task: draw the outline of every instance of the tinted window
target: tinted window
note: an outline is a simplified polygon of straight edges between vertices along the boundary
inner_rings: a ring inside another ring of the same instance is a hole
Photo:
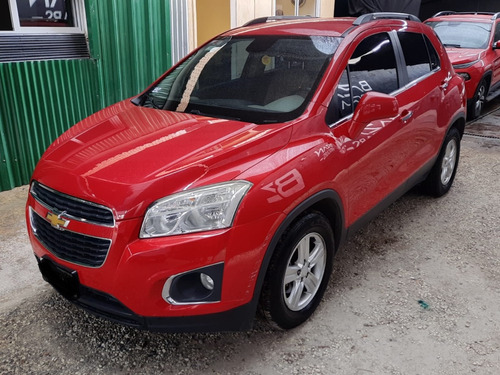
[[[431,66],[426,44],[421,34],[408,32],[399,32],[398,35],[406,63],[409,81],[415,80],[431,72]]]
[[[392,44],[387,33],[382,33],[367,37],[358,46],[349,60],[347,69],[344,71],[336,88],[328,114],[326,119],[327,123],[332,124],[340,119],[352,114],[364,93],[371,91],[376,91],[388,94],[399,89],[396,61]]]
[[[494,37],[494,42],[500,41],[500,23],[497,23],[496,26]]]
[[[352,89],[352,100],[355,108],[357,103],[363,94],[368,91],[376,91],[388,94],[399,88],[395,57],[393,47],[388,35],[385,32],[367,37],[359,45],[352,56],[349,60],[350,81]]]
[[[440,59],[438,54],[430,40],[429,40],[427,36],[424,35],[424,40],[426,45],[430,60],[431,68],[433,71],[439,68],[440,66]]]
[[[0,30],[12,30],[12,23],[10,15],[9,8],[8,0],[0,0],[0,9],[4,9],[0,12]]]
[[[332,100],[331,107],[328,112],[326,120],[328,124],[332,124],[340,119],[349,115],[353,112],[352,108],[351,93],[349,82],[347,68],[343,73],[335,91],[334,96]]]

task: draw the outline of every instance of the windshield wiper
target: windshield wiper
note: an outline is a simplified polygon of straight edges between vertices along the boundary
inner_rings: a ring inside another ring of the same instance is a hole
[[[201,112],[201,111],[197,109],[193,109],[189,111],[189,113],[197,115],[201,115],[204,116],[202,115],[206,116],[206,114]]]
[[[445,43],[443,44],[445,47],[460,48],[461,48],[461,45],[459,44],[451,44]]]
[[[218,114],[214,114],[203,112],[198,109],[192,109],[188,111],[191,114],[209,117],[224,119],[239,121],[242,119],[237,117],[224,115]]]

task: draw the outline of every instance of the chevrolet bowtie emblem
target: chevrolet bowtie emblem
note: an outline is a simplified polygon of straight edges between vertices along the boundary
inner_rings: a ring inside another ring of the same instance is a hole
[[[70,222],[69,220],[66,220],[60,217],[64,214],[64,212],[58,215],[54,213],[50,212],[49,211],[46,217],[54,228],[66,228]]]

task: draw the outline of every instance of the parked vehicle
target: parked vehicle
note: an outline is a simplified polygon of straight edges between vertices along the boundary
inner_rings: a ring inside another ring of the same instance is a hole
[[[314,312],[328,284],[334,255],[347,236],[419,182],[431,195],[440,196],[449,191],[456,173],[466,113],[464,81],[455,73],[442,45],[432,29],[408,14],[368,14],[355,19],[259,19],[218,36],[186,57],[137,97],[117,103],[81,121],[57,139],[46,151],[34,171],[26,208],[29,236],[43,277],[72,302],[100,316],[138,328],[167,331],[243,330],[251,328],[258,305],[272,324],[285,330],[303,323]]]
[[[468,119],[475,119],[480,115],[485,103],[500,94],[500,13],[461,13],[446,11],[436,14],[425,22],[436,31],[445,46],[454,68],[465,80],[468,103]]]

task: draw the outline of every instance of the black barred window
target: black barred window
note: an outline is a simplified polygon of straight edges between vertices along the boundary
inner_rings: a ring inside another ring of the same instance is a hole
[[[88,58],[89,54],[86,37],[86,23],[84,5],[84,0],[0,0],[0,62],[58,59]]]

